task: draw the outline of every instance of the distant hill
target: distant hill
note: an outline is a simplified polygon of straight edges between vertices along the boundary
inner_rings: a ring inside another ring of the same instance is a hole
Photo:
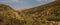
[[[17,8],[14,10],[21,11],[26,9],[30,9],[28,8]]]

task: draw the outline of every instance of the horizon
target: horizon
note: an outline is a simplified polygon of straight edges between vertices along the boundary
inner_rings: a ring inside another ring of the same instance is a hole
[[[0,4],[6,4],[10,6],[15,9],[20,8],[24,8],[22,9],[26,8],[30,8],[38,6],[49,3],[54,1],[56,0],[0,0]]]

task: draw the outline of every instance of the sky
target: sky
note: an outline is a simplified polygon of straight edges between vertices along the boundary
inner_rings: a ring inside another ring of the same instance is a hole
[[[0,4],[6,4],[12,7],[13,8],[30,8],[35,7],[40,5],[47,4],[47,3],[55,1],[56,0],[0,0]]]

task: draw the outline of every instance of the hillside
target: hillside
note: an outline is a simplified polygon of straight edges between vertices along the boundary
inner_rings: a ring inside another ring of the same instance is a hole
[[[12,8],[9,6],[4,4],[0,4],[0,25],[60,25],[60,0],[58,0],[47,4],[36,7],[30,8],[31,9],[26,9],[21,11],[17,11]]]
[[[22,17],[20,16],[20,12],[16,11],[9,6],[4,4],[0,4],[0,25],[24,25],[22,23],[24,22]]]
[[[25,20],[29,21],[28,22],[27,21],[28,25],[30,24],[33,25],[31,24],[36,25],[55,25],[53,24],[57,25],[60,25],[60,22],[59,23],[58,21],[60,21],[60,4],[60,0],[58,0],[47,4],[36,7],[28,9],[21,11],[22,16],[26,19]],[[57,21],[57,23],[59,24],[56,24],[55,20],[56,22]],[[35,21],[35,22],[34,23],[34,21]]]

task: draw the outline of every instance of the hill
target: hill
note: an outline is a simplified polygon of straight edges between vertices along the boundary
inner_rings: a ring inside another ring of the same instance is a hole
[[[60,21],[59,17],[60,18],[60,0],[56,0],[56,1],[43,5],[36,7],[28,9],[21,11],[22,16],[25,17],[25,20],[27,20],[28,21],[28,25],[30,25],[30,24],[32,25],[33,24],[33,25],[54,25],[54,24],[56,25],[56,22],[55,21],[57,21],[57,23],[60,23],[60,22],[58,22],[58,21]],[[57,25],[59,25],[57,24]]]
[[[12,8],[9,6],[4,4],[0,4],[0,25],[60,25],[60,0],[58,0],[47,4],[36,7],[28,9],[23,10],[21,11],[17,11]]]
[[[4,4],[0,4],[0,25],[24,25],[22,23],[24,22],[22,17],[20,16],[20,12],[16,11],[9,6]]]

